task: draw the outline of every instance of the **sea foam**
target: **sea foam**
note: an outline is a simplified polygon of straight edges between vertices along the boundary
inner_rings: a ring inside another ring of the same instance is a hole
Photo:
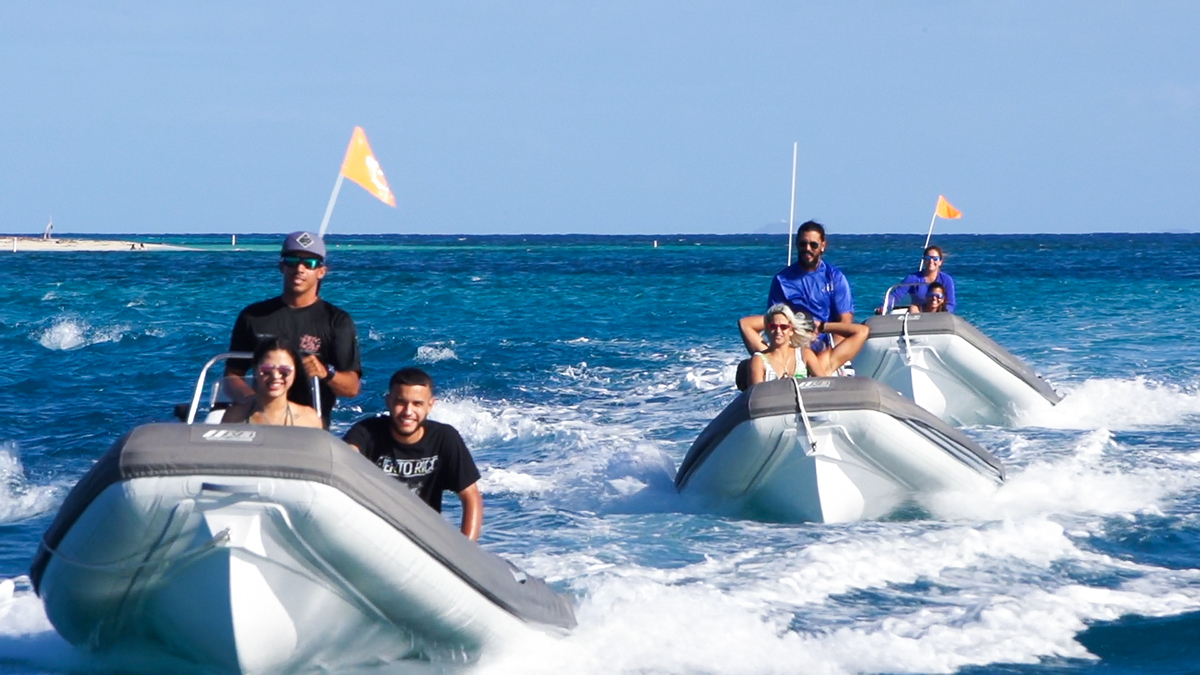
[[[0,444],[0,523],[17,522],[49,511],[57,505],[62,493],[58,486],[35,486],[28,483],[15,445],[11,443]]]
[[[673,486],[674,464],[656,444],[646,441],[639,429],[621,424],[601,424],[581,418],[576,411],[535,406],[516,407],[500,402],[482,402],[470,399],[441,400],[430,417],[457,427],[480,464],[488,462],[493,449],[507,457],[506,473],[496,474],[495,489],[531,487],[536,484],[538,493],[553,495],[557,503],[583,509],[658,510],[666,507],[661,498],[673,503],[676,498]],[[655,497],[643,495],[648,489]]]
[[[1020,518],[1048,514],[1113,516],[1160,512],[1162,506],[1171,496],[1198,486],[1200,477],[1191,472],[1177,470],[1175,462],[1188,462],[1188,456],[1180,456],[1174,461],[1129,466],[1122,459],[1125,449],[1114,441],[1111,432],[1100,428],[1081,437],[1066,455],[1036,460],[1011,472],[1005,483],[994,492],[985,495],[937,494],[923,499],[921,503],[939,518],[993,520]],[[1047,451],[1043,450],[1038,455],[1047,456]]]
[[[1087,380],[1072,390],[1055,406],[1047,411],[1023,416],[1020,420],[1021,426],[1035,426],[1064,429],[1096,429],[1102,427],[1115,430],[1133,429],[1142,427],[1180,424],[1200,417],[1200,392],[1174,384],[1160,383],[1139,376],[1131,379],[1117,379],[1101,378]]]
[[[415,361],[419,363],[434,363],[447,360],[457,360],[458,356],[452,348],[434,345],[423,345],[418,347],[415,357]]]
[[[53,350],[72,350],[99,343],[119,341],[128,330],[129,326],[121,325],[95,327],[86,321],[78,318],[60,317],[46,329],[34,333],[33,338],[45,348]]]
[[[29,586],[29,577],[23,576],[0,581],[0,664],[19,664],[36,670],[69,671],[81,669],[85,660],[74,648],[58,635],[47,617],[42,603]]]
[[[982,528],[952,527],[932,531],[896,523],[847,539],[809,545],[785,556],[771,549],[745,550],[675,569],[598,564],[592,555],[555,560],[578,575],[570,583],[583,597],[577,610],[580,626],[560,643],[531,641],[481,662],[482,673],[533,672],[628,673],[669,672],[789,673],[797,671],[823,673],[899,672],[949,673],[964,667],[1000,663],[1037,663],[1046,657],[1093,658],[1074,637],[1091,621],[1109,621],[1130,613],[1154,616],[1193,611],[1200,606],[1200,589],[1179,591],[1178,571],[1130,564],[1080,549],[1058,524],[1040,517]],[[1113,588],[1054,581],[1054,566],[1066,563],[1098,569],[1118,569],[1136,577]],[[847,605],[828,602],[834,597],[866,592],[885,595],[873,603],[900,603],[876,618],[844,616]],[[935,600],[907,610],[900,588],[922,580],[940,587]],[[548,560],[527,565],[544,573]]]

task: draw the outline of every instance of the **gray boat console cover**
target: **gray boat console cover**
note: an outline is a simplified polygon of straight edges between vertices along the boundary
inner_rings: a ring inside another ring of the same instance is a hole
[[[958,315],[946,312],[873,316],[864,323],[870,328],[869,339],[901,336],[904,331],[905,317],[907,317],[907,333],[914,337],[927,335],[946,334],[955,335],[963,339],[1032,388],[1054,405],[1063,399],[1055,390],[1022,361]]]
[[[888,415],[914,428],[964,462],[995,475],[1003,481],[1004,469],[998,459],[967,436],[880,382],[864,377],[804,378],[798,381],[805,409],[809,414],[845,410],[874,410]],[[743,392],[710,423],[691,446],[676,475],[676,488],[683,488],[695,467],[736,427],[747,420],[770,416],[799,414],[800,410],[795,386],[790,378],[760,383]]]
[[[339,439],[323,430],[297,427],[250,425],[187,425],[170,423],[141,425],[115,443],[70,492],[45,535],[31,565],[30,575],[35,591],[54,551],[84,510],[110,485],[142,477],[209,476],[254,477],[310,481],[334,487],[397,529],[492,602],[524,621],[566,628],[575,627],[572,603],[549,588],[543,580],[524,575],[508,562],[471,542],[404,486]]]

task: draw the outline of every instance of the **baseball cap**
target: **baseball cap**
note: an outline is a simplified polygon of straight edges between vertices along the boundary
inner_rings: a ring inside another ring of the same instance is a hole
[[[322,239],[315,234],[305,231],[298,231],[288,235],[282,247],[281,255],[294,254],[305,254],[318,257],[324,260],[326,256],[326,248]]]

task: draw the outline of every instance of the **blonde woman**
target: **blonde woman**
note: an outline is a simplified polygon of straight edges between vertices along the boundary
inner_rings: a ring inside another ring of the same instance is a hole
[[[811,318],[803,315],[797,316],[786,304],[775,304],[763,316],[767,336],[768,350],[754,354],[749,363],[749,385],[787,377],[830,376],[855,356],[864,344],[869,332],[865,325],[840,322],[815,324]],[[824,332],[844,338],[831,349],[816,353],[809,346],[818,335]]]

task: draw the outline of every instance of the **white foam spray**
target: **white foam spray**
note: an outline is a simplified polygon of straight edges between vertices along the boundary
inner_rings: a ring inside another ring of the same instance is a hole
[[[72,350],[100,343],[118,341],[131,329],[127,325],[118,325],[95,327],[83,319],[68,317],[59,317],[47,328],[33,334],[34,339],[45,348],[53,350]]]
[[[1178,424],[1200,418],[1200,392],[1174,384],[1155,382],[1141,376],[1130,379],[1089,379],[1067,393],[1063,400],[1047,411],[1023,416],[1019,425],[1066,429],[1090,429],[1105,428],[1115,430]]]
[[[415,361],[419,363],[435,363],[440,361],[455,360],[459,358],[451,346],[441,346],[436,345],[423,345],[418,348],[415,357]]]
[[[48,512],[56,506],[62,495],[62,489],[57,486],[38,486],[30,485],[25,476],[17,447],[14,443],[0,443],[0,523],[15,522]]]

